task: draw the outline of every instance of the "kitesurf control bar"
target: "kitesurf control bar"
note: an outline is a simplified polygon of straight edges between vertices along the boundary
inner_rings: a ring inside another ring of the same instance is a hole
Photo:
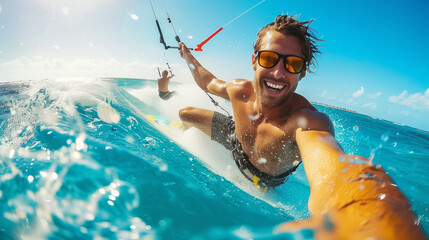
[[[166,43],[164,39],[162,31],[160,26],[158,20],[156,20],[156,24],[160,35],[160,43],[162,43],[165,49],[173,48],[178,49],[180,48],[178,47],[170,46],[169,47]]]
[[[161,43],[163,44],[165,49],[168,49],[168,47],[165,42],[160,26],[158,20],[156,20],[156,24],[160,35],[160,43]]]
[[[151,6],[155,19],[158,31],[159,31],[160,37],[160,43],[163,44],[164,48],[167,49],[171,48],[178,49],[179,49],[179,47],[169,46],[167,45],[163,36],[163,34],[158,20],[152,4],[151,0],[149,0],[149,2]],[[180,40],[176,33],[176,41],[180,42]],[[168,15],[168,19],[171,24],[171,20],[169,16]],[[173,28],[174,30],[174,25]]]

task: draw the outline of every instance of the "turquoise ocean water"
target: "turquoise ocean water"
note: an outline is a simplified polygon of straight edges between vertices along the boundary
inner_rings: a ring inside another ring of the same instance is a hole
[[[309,188],[302,165],[286,183],[273,191],[262,193],[258,191],[240,174],[227,151],[194,129],[184,131],[151,122],[144,116],[149,114],[178,120],[177,112],[180,107],[192,105],[214,109],[208,98],[195,87],[172,83],[170,88],[179,94],[167,102],[159,100],[155,81],[138,79],[62,79],[58,80],[28,81],[0,84],[0,239],[230,239],[311,239],[313,230],[309,229],[278,235],[272,235],[273,228],[283,222],[308,218],[307,203],[309,195]],[[347,153],[373,157],[373,162],[385,169],[408,198],[425,233],[429,234],[429,133],[420,130],[359,114],[319,105],[315,105],[319,110],[328,114],[334,123],[337,138]],[[225,101],[219,101],[225,108],[230,109]]]

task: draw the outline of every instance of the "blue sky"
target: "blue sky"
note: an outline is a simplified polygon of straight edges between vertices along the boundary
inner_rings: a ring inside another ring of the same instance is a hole
[[[216,76],[227,81],[236,78],[254,79],[251,64],[252,45],[260,28],[272,21],[279,14],[295,14],[302,20],[314,20],[313,26],[325,41],[314,74],[307,74],[296,91],[313,101],[341,107],[429,131],[429,59],[429,49],[426,45],[429,34],[429,22],[425,16],[429,8],[429,1],[328,1],[301,1],[267,0],[229,25],[203,47],[204,51],[195,54],[198,60]],[[160,43],[149,0],[0,0],[0,81],[9,81],[50,78],[73,77],[125,77],[153,79],[157,77],[157,67],[164,68],[167,60],[176,75],[175,81],[190,83],[192,79],[187,66],[174,49],[164,51]],[[158,18],[168,44],[176,46],[173,31],[166,19],[165,5],[181,39],[190,47],[194,47],[213,32],[262,0],[211,1],[191,0],[152,0]]]

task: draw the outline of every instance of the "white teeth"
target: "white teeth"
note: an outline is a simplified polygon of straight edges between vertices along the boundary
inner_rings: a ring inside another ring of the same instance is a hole
[[[268,82],[266,82],[267,86],[270,86],[268,87],[280,90],[284,88],[284,85],[279,85]]]

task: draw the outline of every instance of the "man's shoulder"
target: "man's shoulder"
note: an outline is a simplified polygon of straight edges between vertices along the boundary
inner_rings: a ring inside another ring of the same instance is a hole
[[[249,85],[250,83],[250,87],[252,85],[252,81],[251,81],[244,79],[234,79],[232,80],[227,82],[226,84],[227,88],[232,87],[236,87],[234,88],[240,87],[244,87]]]
[[[294,93],[294,97],[293,102],[297,103],[303,109],[310,109],[316,111],[318,110],[303,96],[297,93]]]
[[[253,82],[245,79],[236,79],[229,81],[226,85],[226,89],[231,100],[236,99],[242,101],[248,101],[252,94],[254,93],[253,88]]]
[[[324,113],[319,111],[304,97],[296,93],[294,101],[297,107],[292,115],[290,120],[292,120],[295,124],[296,128],[301,128],[304,130],[311,130],[328,131],[333,133],[333,127],[332,122],[328,115]]]
[[[312,106],[310,107],[304,107],[298,111],[294,114],[294,118],[296,123],[297,128],[300,128],[304,130],[310,130],[327,131],[332,133],[333,135],[334,131],[332,121],[328,115],[322,112],[318,111],[315,107],[310,104]]]

